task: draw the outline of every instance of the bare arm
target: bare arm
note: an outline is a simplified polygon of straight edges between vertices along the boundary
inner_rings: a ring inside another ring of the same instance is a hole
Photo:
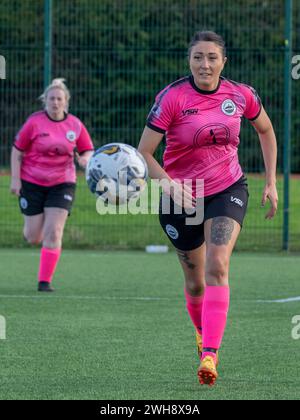
[[[93,154],[95,152],[93,151],[87,151],[79,155],[76,151],[76,157],[77,161],[81,168],[85,169],[89,160]]]
[[[259,137],[260,142],[263,155],[266,173],[266,183],[263,194],[262,201],[263,207],[266,203],[267,199],[269,199],[271,203],[271,210],[267,213],[266,218],[270,219],[274,217],[277,211],[278,201],[278,195],[276,185],[276,177],[277,155],[277,145],[276,138],[272,124],[267,114],[263,108],[258,118],[252,123]]]
[[[23,153],[14,147],[12,148],[11,157],[11,184],[10,189],[12,193],[18,196],[20,195],[21,183],[20,175]]]
[[[138,147],[138,151],[142,154],[146,161],[148,166],[149,171],[149,175],[151,178],[160,182],[165,193],[170,194],[175,202],[180,205],[184,204],[185,208],[191,208],[194,206],[194,202],[191,190],[187,186],[183,186],[173,181],[162,167],[156,160],[153,156],[157,148],[161,142],[163,138],[163,134],[157,132],[151,129],[146,126],[144,130]]]
[[[163,138],[163,134],[157,132],[147,127],[145,127],[138,147],[138,151],[142,154],[146,161],[148,166],[149,171],[149,175],[152,179],[161,180],[165,179],[171,182],[171,179],[165,171],[161,166],[156,160],[153,155],[161,142]]]

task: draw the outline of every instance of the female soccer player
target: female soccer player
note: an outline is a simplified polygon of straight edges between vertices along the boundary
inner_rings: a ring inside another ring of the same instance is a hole
[[[164,195],[171,195],[171,211],[167,215],[160,205],[160,223],[176,249],[182,266],[185,278],[185,294],[188,312],[195,327],[199,355],[201,360],[198,375],[201,384],[214,385],[217,377],[218,350],[221,344],[226,324],[229,305],[229,270],[230,258],[241,229],[246,211],[248,199],[247,181],[238,162],[238,151],[241,116],[247,118],[254,127],[260,140],[266,171],[266,182],[262,197],[262,205],[269,199],[272,206],[265,217],[269,219],[274,217],[277,209],[276,168],[277,152],[276,139],[272,125],[255,90],[250,86],[223,78],[221,74],[227,60],[223,38],[212,31],[196,33],[189,46],[189,63],[191,75],[178,80],[164,88],[157,96],[140,141],[139,150],[147,161],[151,178],[163,181]],[[195,206],[195,199],[201,196],[196,189],[196,180],[204,180],[204,212],[203,223],[192,225],[187,223],[187,218],[191,218],[189,209]],[[164,155],[164,164],[163,169],[152,155],[166,135],[166,149]],[[183,202],[187,203],[181,215],[174,212],[175,204],[182,206]],[[192,187],[184,185],[184,180],[192,180]]]
[[[44,104],[44,109],[31,115],[21,129],[16,137],[11,156],[11,192],[19,196],[19,205],[24,217],[24,237],[31,244],[37,244],[42,243],[38,281],[38,291],[51,293],[54,289],[50,286],[61,254],[62,240],[65,224],[74,200],[76,183],[76,175],[74,161],[74,151],[79,165],[84,169],[93,151],[93,146],[90,136],[82,122],[77,118],[68,112],[70,93],[65,84],[63,79],[54,79],[46,89],[41,98]]]

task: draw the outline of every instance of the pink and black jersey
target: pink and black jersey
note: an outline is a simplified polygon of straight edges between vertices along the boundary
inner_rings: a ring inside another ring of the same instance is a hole
[[[93,150],[93,145],[89,133],[81,121],[71,114],[67,114],[64,120],[60,121],[52,120],[44,110],[33,114],[29,117],[17,135],[15,141],[14,146],[19,150],[24,152],[21,169],[21,179],[25,181],[48,187],[64,183],[76,183],[76,173],[74,161],[74,149],[77,148],[78,152],[82,153],[86,151]]]
[[[224,190],[236,182],[243,174],[238,158],[238,149],[241,118],[245,117],[250,120],[255,120],[259,115],[262,107],[260,99],[255,90],[248,85],[221,78],[217,87],[214,91],[207,91],[201,90],[195,85],[193,77],[189,76],[181,79],[169,85],[157,95],[155,103],[147,119],[147,127],[166,135],[166,147],[163,158],[164,168],[170,177],[182,181],[204,179],[204,195],[208,196]]]

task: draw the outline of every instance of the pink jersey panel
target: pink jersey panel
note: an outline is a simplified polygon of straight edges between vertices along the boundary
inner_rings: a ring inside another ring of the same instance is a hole
[[[252,120],[257,118],[261,109],[261,102],[256,92],[252,87],[221,78],[219,85],[215,91],[208,92],[198,89],[194,82],[192,77],[186,77],[171,84],[158,94],[154,105],[148,117],[147,126],[156,131],[166,134],[166,149],[164,155],[164,168],[170,177],[182,181],[186,179],[193,180],[204,179],[204,195],[208,196],[224,190],[237,181],[243,174],[238,158],[238,148],[240,141],[239,136],[242,116]],[[197,195],[195,188],[193,193]]]
[[[17,135],[15,141],[14,146],[19,150],[24,152],[21,169],[21,179],[43,186],[51,186],[63,183],[76,183],[76,172],[74,162],[74,150],[76,147],[79,153],[93,149],[93,145],[90,137],[85,127],[79,119],[69,113],[63,121],[52,121],[44,111],[40,111],[30,116]]]

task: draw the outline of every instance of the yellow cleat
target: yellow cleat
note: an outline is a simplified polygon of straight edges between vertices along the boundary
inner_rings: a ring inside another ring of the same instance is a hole
[[[196,340],[197,350],[199,358],[200,362],[201,361],[203,349],[203,345],[202,336],[196,329]],[[216,357],[216,366],[218,366],[219,362],[219,353],[217,350]]]
[[[197,330],[196,331],[196,340],[197,350],[200,361],[201,361],[203,348],[202,335],[201,336]]]
[[[218,378],[218,374],[216,369],[216,365],[213,358],[209,356],[206,356],[201,362],[200,366],[198,370],[198,376],[200,384],[203,385],[213,386]]]

